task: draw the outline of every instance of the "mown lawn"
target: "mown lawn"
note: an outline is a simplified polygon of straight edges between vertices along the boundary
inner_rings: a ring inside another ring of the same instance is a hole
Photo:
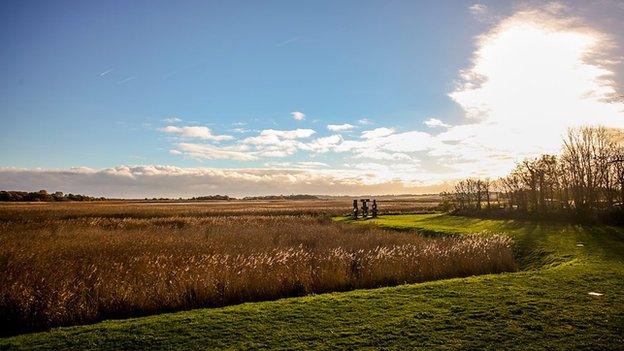
[[[319,295],[211,309],[205,309],[132,319],[108,321],[88,326],[61,328],[46,332],[19,336],[0,340],[0,348],[95,349],[164,349],[217,348],[246,349],[271,348],[294,349],[308,348],[479,349],[581,349],[622,350],[624,342],[624,227],[586,226],[475,219],[435,214],[389,216],[356,223],[378,225],[400,229],[417,229],[426,234],[506,233],[516,240],[518,262],[523,270],[515,273],[488,275],[385,288]],[[593,297],[590,292],[604,294]]]

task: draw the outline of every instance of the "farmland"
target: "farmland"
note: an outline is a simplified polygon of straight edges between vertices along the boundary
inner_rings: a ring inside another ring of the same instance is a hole
[[[5,282],[0,288],[0,309],[6,333],[17,333],[58,326],[89,323],[103,319],[129,317],[202,307],[210,307],[318,293],[376,287],[515,270],[516,266],[512,251],[513,241],[503,236],[475,236],[444,238],[428,238],[408,233],[400,233],[369,226],[353,226],[332,222],[330,216],[348,210],[348,202],[296,201],[259,203],[173,204],[120,203],[3,205],[1,214],[3,221],[0,234],[0,268]],[[397,213],[428,209],[429,205],[410,202],[386,203],[386,208]]]

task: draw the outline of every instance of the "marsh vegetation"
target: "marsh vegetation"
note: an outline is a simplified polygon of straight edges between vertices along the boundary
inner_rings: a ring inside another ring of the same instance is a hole
[[[434,238],[420,236],[413,232],[395,232],[371,226],[351,226],[332,222],[328,214],[348,211],[348,203],[300,202],[269,202],[250,210],[246,203],[167,205],[117,203],[2,205],[0,209],[0,272],[4,280],[0,290],[0,316],[8,334],[56,326],[88,323],[103,319],[134,316],[207,306],[217,306],[317,293],[384,286],[515,270],[515,266],[510,237],[493,235]],[[413,203],[386,203],[381,207],[398,212],[416,210]]]

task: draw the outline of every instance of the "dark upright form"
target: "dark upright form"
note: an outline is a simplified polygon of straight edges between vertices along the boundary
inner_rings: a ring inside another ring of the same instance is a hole
[[[362,217],[365,219],[369,218],[368,217],[368,199],[363,199],[361,200],[362,204]]]
[[[371,209],[372,217],[375,218],[376,218],[378,214],[378,210],[376,201],[374,198],[373,201]]]
[[[353,200],[353,204],[352,217],[354,220],[357,220],[358,216],[358,207],[357,200]]]

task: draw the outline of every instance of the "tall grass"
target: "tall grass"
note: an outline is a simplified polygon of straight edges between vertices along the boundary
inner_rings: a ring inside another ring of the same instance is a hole
[[[143,218],[166,217],[188,217],[268,215],[285,215],[336,216],[350,213],[352,204],[350,199],[332,200],[276,201],[229,201],[193,202],[154,203],[138,202],[115,202],[111,201],[86,203],[0,203],[0,221],[23,222],[27,223],[35,221],[54,219],[72,219],[89,217],[118,218]],[[411,213],[432,211],[439,203],[433,199],[424,198],[417,201],[379,201],[381,213],[386,214]]]
[[[34,221],[7,220],[0,223],[0,318],[6,334],[57,326],[86,323],[108,318],[132,316],[206,306],[216,306],[306,294],[416,282],[442,278],[515,270],[510,238],[504,236],[437,238],[426,238],[410,233],[398,233],[365,226],[345,226],[333,223],[326,217],[303,215],[250,215],[132,218],[74,216],[71,220],[56,215]]]

